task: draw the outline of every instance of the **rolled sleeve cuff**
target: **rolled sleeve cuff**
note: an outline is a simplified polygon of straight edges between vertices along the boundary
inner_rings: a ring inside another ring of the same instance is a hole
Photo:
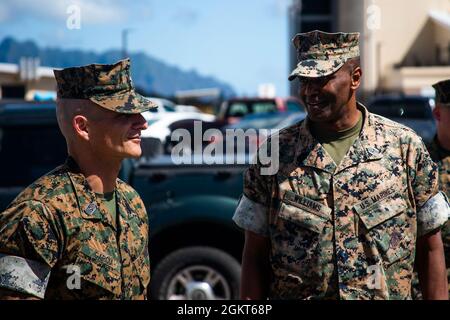
[[[418,225],[417,232],[419,237],[425,235],[430,232],[434,230],[443,226],[447,221],[450,214],[450,209],[447,197],[441,191],[434,196],[428,200],[425,204],[420,210],[417,215],[418,219]]]
[[[32,295],[42,299],[44,298],[50,275],[51,268],[46,264],[31,260],[16,256],[0,254],[0,287],[15,291]]]
[[[251,231],[255,233],[264,236],[269,236],[268,217],[268,209],[261,204],[255,202],[251,200],[244,195],[242,195],[237,208],[234,213],[233,220],[240,228]]]

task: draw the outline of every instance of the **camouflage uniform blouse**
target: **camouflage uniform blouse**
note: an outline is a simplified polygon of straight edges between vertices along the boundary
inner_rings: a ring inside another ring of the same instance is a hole
[[[363,106],[358,106],[365,116],[361,133],[340,164],[336,165],[320,144],[313,138],[308,129],[307,120],[282,130],[279,134],[279,171],[273,175],[260,175],[261,164],[252,165],[245,174],[243,195],[233,218],[240,227],[271,238],[270,262],[272,271],[269,294],[272,299],[409,299],[417,235],[427,233],[446,222],[448,206],[438,191],[436,166],[431,160],[421,139],[411,130],[397,123],[368,112]]]
[[[437,163],[439,170],[439,185],[440,189],[445,193],[448,199],[450,199],[450,156],[445,156],[442,149],[435,138],[431,144],[428,149],[433,160]],[[442,235],[445,253],[445,259],[447,268],[448,282],[450,291],[450,222],[447,222],[441,232]]]
[[[0,286],[47,299],[146,299],[146,289],[150,279],[150,270],[148,250],[148,219],[144,205],[138,194],[128,185],[117,178],[116,191],[118,219],[118,230],[103,203],[97,199],[73,160],[70,157],[66,163],[36,181],[22,192],[0,216]]]

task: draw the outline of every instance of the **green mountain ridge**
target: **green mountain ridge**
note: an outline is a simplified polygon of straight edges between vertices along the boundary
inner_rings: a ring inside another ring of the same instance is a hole
[[[174,95],[176,90],[187,90],[209,88],[219,88],[225,98],[235,95],[234,89],[228,84],[210,76],[205,76],[201,75],[194,70],[189,71],[185,71],[175,66],[169,65],[142,52],[129,53],[132,63],[132,73],[134,85],[142,92],[149,95],[156,95],[169,97]],[[34,41],[26,41],[20,42],[11,37],[6,37],[0,44],[0,62],[18,64],[21,57],[39,57],[41,66],[46,66],[58,68],[95,63],[112,63],[122,58],[121,50],[110,50],[98,53],[92,51],[74,50],[65,50],[58,48],[40,48]]]

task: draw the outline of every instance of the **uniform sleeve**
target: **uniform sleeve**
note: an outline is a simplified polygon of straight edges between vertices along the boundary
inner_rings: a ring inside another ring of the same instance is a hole
[[[268,218],[271,193],[271,176],[261,174],[261,166],[258,164],[254,164],[247,169],[244,175],[244,189],[233,218],[234,221],[240,228],[251,231],[262,236],[269,236],[269,231]]]
[[[446,223],[450,214],[450,209],[447,197],[444,193],[440,192],[428,200],[419,212],[418,217],[418,236],[424,235],[438,228],[443,227]]]
[[[40,298],[44,298],[45,293],[51,270],[58,260],[60,251],[60,243],[57,237],[56,224],[52,217],[49,209],[43,204],[37,201],[25,201],[20,203],[15,204],[2,213],[0,217],[0,287],[36,296]]]
[[[449,212],[447,200],[444,194],[438,191],[438,172],[436,164],[432,160],[425,146],[419,138],[418,141],[413,143],[411,148],[413,155],[410,159],[414,159],[416,161],[410,166],[411,170],[412,184],[417,213],[417,230],[418,236],[424,235],[444,225],[448,218]]]

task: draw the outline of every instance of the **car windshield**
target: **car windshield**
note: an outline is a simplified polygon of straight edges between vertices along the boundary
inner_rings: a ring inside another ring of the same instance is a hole
[[[172,101],[164,99],[156,98],[147,98],[151,101],[157,105],[158,105],[158,108],[150,109],[149,111],[153,113],[164,112],[175,112],[176,110],[175,106],[176,106]],[[160,109],[165,109],[163,110]]]
[[[234,124],[227,126],[226,128],[234,129],[241,128],[268,129],[273,128],[281,121],[286,118],[286,113],[264,113],[260,114],[248,115],[244,117],[238,122]]]
[[[302,120],[306,117],[306,113],[304,112],[297,112],[284,119],[275,126],[275,128],[279,129],[283,129],[284,128],[295,124]]]
[[[287,111],[294,112],[298,112],[303,110],[303,108],[301,104],[296,101],[290,100],[288,100],[286,104],[287,106]]]
[[[233,117],[241,117],[253,113],[258,113],[277,112],[277,107],[275,101],[270,100],[264,101],[254,101],[248,100],[250,101],[239,101],[231,102],[228,111],[228,116]]]
[[[152,119],[147,121],[148,126],[150,126],[154,124],[160,120],[161,119]]]
[[[429,103],[426,99],[410,99],[394,100],[382,99],[374,102],[370,105],[369,110],[374,113],[388,118],[396,118],[419,119],[429,119],[432,117],[430,108]]]
[[[176,111],[175,107],[167,105],[162,106],[164,107],[165,111],[170,112],[174,112]]]

